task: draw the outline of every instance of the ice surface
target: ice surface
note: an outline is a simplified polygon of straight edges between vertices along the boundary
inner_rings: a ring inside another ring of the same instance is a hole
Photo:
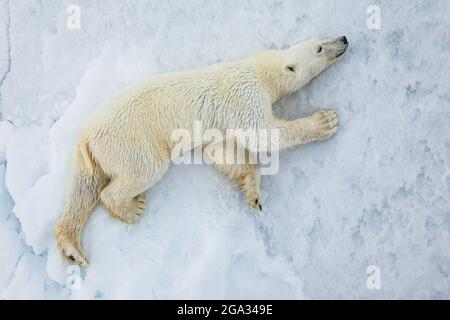
[[[66,25],[68,1],[1,1],[0,6],[0,292],[1,298],[160,298],[450,298],[450,89],[447,69],[450,61],[450,4],[446,1],[375,1],[381,10],[381,30],[368,30],[366,9],[373,1],[220,1],[78,1],[81,11],[81,30],[69,30]],[[281,154],[279,174],[263,178],[264,213],[257,216],[244,202],[239,192],[207,166],[173,166],[165,178],[147,193],[149,208],[138,224],[129,227],[111,219],[102,207],[96,208],[82,237],[91,265],[83,272],[63,264],[55,248],[52,229],[64,203],[72,149],[80,127],[89,114],[118,90],[147,75],[197,67],[238,58],[260,50],[283,48],[312,36],[331,37],[346,34],[351,46],[345,58],[299,93],[283,100],[274,109],[279,116],[295,118],[321,108],[336,108],[341,115],[341,129],[335,138]],[[373,264],[380,268],[381,290],[368,290],[366,268]]]

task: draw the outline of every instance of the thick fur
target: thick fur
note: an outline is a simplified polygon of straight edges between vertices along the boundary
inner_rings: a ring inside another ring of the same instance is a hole
[[[264,52],[235,62],[216,65],[207,68],[158,76],[123,91],[95,112],[83,129],[77,145],[72,183],[64,212],[56,227],[56,240],[61,253],[73,263],[84,266],[88,264],[80,242],[81,232],[94,206],[100,200],[112,216],[127,223],[134,223],[145,210],[145,202],[142,194],[160,179],[169,167],[171,151],[174,146],[171,136],[174,129],[183,128],[192,132],[194,121],[201,120],[205,129],[217,129],[223,131],[228,128],[251,129],[280,129],[280,149],[285,149],[309,142],[328,138],[337,132],[338,119],[336,111],[326,110],[320,111],[305,118],[289,121],[276,118],[272,113],[272,104],[284,96],[298,90],[334,62],[347,48],[346,40],[340,38],[335,40],[312,39],[285,50]],[[260,176],[257,165],[217,165],[217,169],[241,188],[246,199],[256,210],[261,211]],[[249,151],[254,148],[250,142]]]

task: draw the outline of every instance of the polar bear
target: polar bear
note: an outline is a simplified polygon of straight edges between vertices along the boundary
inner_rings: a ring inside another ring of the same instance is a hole
[[[280,150],[331,137],[338,131],[338,114],[332,110],[322,110],[300,119],[289,121],[274,117],[271,106],[281,98],[298,90],[336,61],[344,54],[348,46],[346,36],[325,40],[314,38],[283,50],[275,50],[259,53],[234,62],[217,64],[203,69],[180,72],[156,76],[123,91],[96,111],[83,128],[75,149],[73,174],[65,209],[56,226],[56,241],[61,254],[72,263],[87,267],[88,263],[81,246],[81,232],[94,207],[100,200],[111,216],[127,223],[135,223],[144,211],[146,204],[142,194],[157,182],[167,170],[171,161],[171,151],[175,143],[171,139],[171,133],[178,128],[192,130],[194,121],[201,120],[204,127],[225,130],[229,128],[261,128],[279,130],[280,140],[276,148]],[[261,211],[260,174],[257,164],[216,164],[217,169],[235,183],[243,192],[245,198],[256,210]]]

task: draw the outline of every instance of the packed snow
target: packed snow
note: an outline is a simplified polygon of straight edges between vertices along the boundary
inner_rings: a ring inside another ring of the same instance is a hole
[[[450,3],[446,1],[333,0],[323,1],[166,1],[79,0],[80,29],[73,29],[67,19],[73,18],[72,1],[0,1],[0,297],[7,299],[165,299],[184,298],[229,299],[252,298],[278,299],[329,298],[450,298],[450,90],[447,70],[450,60]],[[264,212],[259,215],[245,203],[239,191],[207,165],[173,165],[166,176],[146,194],[149,206],[138,224],[129,226],[112,219],[101,205],[95,209],[84,232],[83,243],[91,265],[83,270],[63,262],[55,247],[53,229],[65,201],[72,148],[81,127],[90,114],[117,91],[151,74],[194,68],[242,57],[258,51],[286,47],[313,36],[334,37],[346,34],[351,46],[345,57],[299,93],[286,98],[275,106],[276,115],[292,119],[322,108],[334,108],[341,114],[341,129],[333,139],[281,153],[279,174],[262,178]],[[368,28],[369,5],[379,6],[381,21],[379,28]]]

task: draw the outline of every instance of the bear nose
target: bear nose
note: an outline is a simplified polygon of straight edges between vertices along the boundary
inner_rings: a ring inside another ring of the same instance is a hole
[[[344,36],[343,35],[340,39],[340,41],[342,41],[346,46],[348,43],[348,41],[346,37]]]

